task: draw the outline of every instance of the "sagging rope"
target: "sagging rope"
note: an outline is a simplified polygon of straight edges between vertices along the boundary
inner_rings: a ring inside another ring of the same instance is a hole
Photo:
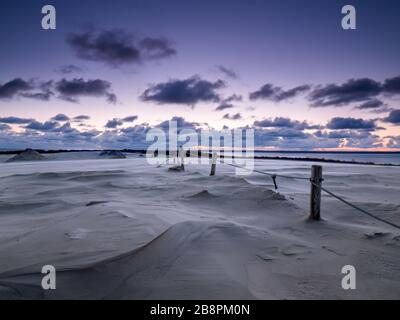
[[[251,172],[255,172],[261,174],[267,175],[271,177],[274,184],[275,189],[278,189],[278,187],[276,179],[278,177],[290,179],[306,180],[310,180],[308,178],[291,176],[278,174],[269,173],[253,169],[251,169],[244,167],[228,163],[221,161],[221,163],[237,168],[243,169],[247,170]]]
[[[339,196],[330,191],[323,187],[316,184],[312,181],[310,181],[312,184],[318,187],[323,191],[328,194],[340,201],[357,210],[375,219],[392,226],[398,229],[400,229],[400,226],[396,224],[381,218],[357,206],[351,203]]]

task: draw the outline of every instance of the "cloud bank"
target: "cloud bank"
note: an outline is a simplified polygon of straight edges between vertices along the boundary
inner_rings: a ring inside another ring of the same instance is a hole
[[[225,84],[221,79],[214,82],[202,79],[198,76],[194,76],[183,80],[173,79],[166,82],[153,85],[146,89],[140,97],[142,101],[149,102],[154,102],[158,104],[177,104],[193,106],[200,102],[218,102],[222,100],[218,92],[219,89],[223,88]]]

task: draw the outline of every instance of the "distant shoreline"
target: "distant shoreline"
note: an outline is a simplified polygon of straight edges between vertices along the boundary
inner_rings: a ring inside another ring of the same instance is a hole
[[[370,165],[377,166],[381,166],[400,167],[400,164],[386,163],[366,162],[351,160],[344,160],[320,158],[308,157],[296,157],[274,156],[254,156],[254,159],[259,160],[277,160],[290,161],[313,162],[333,163],[342,164]],[[400,152],[380,151],[376,152],[366,151],[299,151],[263,151],[257,150],[253,153],[276,153],[297,154],[301,153],[306,154],[377,154],[398,154],[400,157]],[[91,152],[111,151],[116,150],[125,153],[142,154],[146,154],[147,150],[121,149],[99,149],[93,150],[89,149],[75,150],[65,150],[61,149],[57,150],[53,150],[35,149],[38,153],[45,154],[70,153]],[[22,152],[25,150],[9,150],[5,151],[0,151],[0,155],[14,155]],[[213,154],[202,153],[202,156],[207,157],[211,157]],[[224,158],[223,154],[220,158]]]
[[[254,153],[279,153],[296,154],[300,153],[309,154],[399,154],[400,156],[400,151],[313,151],[305,150],[301,151],[287,150],[254,150]],[[145,153],[148,151],[144,149],[79,149],[75,150],[65,149],[49,150],[32,148],[37,152],[46,154],[57,153],[85,152],[90,152],[113,151],[113,150],[117,151],[129,153]],[[27,149],[15,149],[13,150],[0,150],[0,155],[9,154],[17,154],[22,152]]]
[[[141,150],[121,149],[94,149],[96,150],[91,149],[71,150],[64,150],[62,149],[56,150],[32,149],[42,154],[52,154],[63,153],[67,153],[92,152],[113,151],[118,151],[126,153],[136,153],[145,154],[147,150]],[[27,149],[19,150],[6,150],[0,151],[0,155],[7,155],[18,154],[26,150]]]

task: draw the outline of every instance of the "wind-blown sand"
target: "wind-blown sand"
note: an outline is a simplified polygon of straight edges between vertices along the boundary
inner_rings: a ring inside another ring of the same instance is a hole
[[[323,194],[323,222],[311,222],[307,220],[309,185],[307,181],[278,179],[279,192],[272,191],[273,185],[268,177],[255,174],[250,177],[235,177],[233,168],[218,164],[216,177],[208,177],[210,166],[186,165],[186,172],[173,172],[164,167],[149,166],[145,159],[130,155],[126,160],[94,160],[43,161],[36,163],[1,163],[0,168],[0,298],[77,299],[101,298],[120,299],[372,299],[400,299],[400,231],[364,215]],[[324,186],[376,214],[396,223],[400,224],[400,182],[398,169],[387,167],[326,164],[324,168]],[[308,177],[311,163],[297,162],[257,161],[257,169]],[[57,272],[57,290],[41,290],[41,267],[47,264],[55,265]],[[341,289],[342,267],[349,264],[357,269],[357,290]]]

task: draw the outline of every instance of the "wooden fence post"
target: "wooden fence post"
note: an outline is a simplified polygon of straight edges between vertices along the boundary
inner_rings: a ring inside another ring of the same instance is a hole
[[[321,187],[323,179],[322,178],[322,166],[317,165],[313,165],[311,169],[311,176],[310,180],[311,182],[310,205],[310,219],[315,220],[320,220],[321,202]]]
[[[212,162],[210,176],[214,176],[216,172],[217,155],[217,154],[215,151],[212,156]]]
[[[185,156],[184,151],[182,146],[180,146],[179,152],[181,160],[181,168],[183,172],[185,169],[184,162]]]

